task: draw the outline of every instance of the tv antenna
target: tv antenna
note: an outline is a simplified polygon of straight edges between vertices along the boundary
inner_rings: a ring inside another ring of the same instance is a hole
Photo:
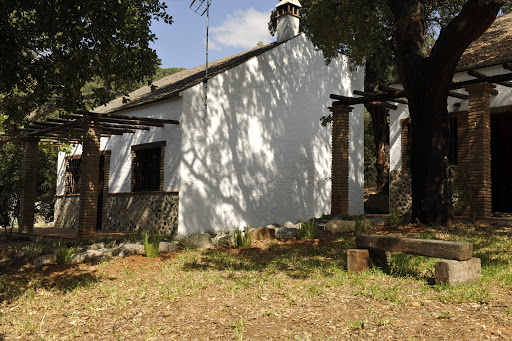
[[[204,91],[205,95],[204,100],[204,114],[206,118],[208,110],[208,65],[209,59],[208,61],[209,49],[209,11],[211,3],[211,0],[192,0],[190,7],[196,13],[202,16],[206,13],[206,56],[205,77],[203,82],[204,84]]]

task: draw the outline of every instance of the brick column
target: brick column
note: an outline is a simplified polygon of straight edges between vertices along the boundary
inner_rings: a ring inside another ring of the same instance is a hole
[[[77,239],[85,239],[94,237],[95,233],[98,207],[98,194],[100,147],[100,131],[99,122],[92,121],[84,123],[83,149],[81,167],[80,201],[79,224],[79,230],[77,235]]]
[[[332,113],[332,169],[331,176],[332,186],[331,209],[331,216],[338,217],[348,215],[349,205],[349,115],[352,110],[349,106],[340,105],[329,108]]]
[[[28,137],[24,139],[24,152],[22,168],[22,172],[23,186],[21,196],[19,219],[19,229],[23,232],[32,232],[34,223],[34,214],[36,194],[37,172],[38,150],[38,146],[39,138]]]
[[[491,171],[490,118],[490,93],[495,87],[488,83],[480,83],[466,86],[465,89],[469,94],[469,104],[467,122],[467,154],[462,166],[465,172],[472,195],[471,206],[471,213],[476,218],[490,217],[492,208],[491,183]]]

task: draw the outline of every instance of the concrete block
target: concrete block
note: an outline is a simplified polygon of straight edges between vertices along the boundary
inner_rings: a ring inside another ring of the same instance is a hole
[[[449,260],[445,259],[438,261],[435,265],[435,284],[446,283],[452,285],[464,284],[478,280],[481,274],[481,260],[478,258],[473,258],[469,260],[463,261]]]
[[[353,272],[361,272],[370,268],[371,261],[370,260],[369,250],[363,249],[348,249],[347,252],[347,267],[348,271]]]

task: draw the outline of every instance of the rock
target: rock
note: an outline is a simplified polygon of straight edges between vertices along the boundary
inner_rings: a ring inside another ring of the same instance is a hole
[[[233,233],[218,233],[211,241],[216,247],[220,247],[227,248],[232,247],[234,243],[234,240]]]
[[[271,240],[276,239],[276,230],[273,228],[265,227],[261,227],[256,229],[252,229],[248,232],[250,237],[252,241],[263,240]]]
[[[102,242],[100,243],[93,244],[90,246],[90,250],[95,250],[104,249],[105,247],[105,243]]]
[[[183,242],[185,245],[189,245],[193,247],[201,249],[205,249],[214,248],[214,246],[211,240],[211,236],[207,233],[204,233],[204,234],[193,236],[185,239]]]
[[[326,230],[334,234],[352,232],[354,232],[356,227],[356,223],[355,221],[351,221],[339,220],[335,219],[337,220],[332,220],[328,222],[325,226],[325,230]]]
[[[443,259],[439,261],[435,264],[435,284],[445,283],[452,285],[456,285],[474,282],[480,278],[481,274],[481,260],[478,258],[473,258],[466,261],[462,261]]]
[[[33,263],[36,266],[44,265],[47,264],[56,263],[56,254],[51,254],[47,255],[41,256],[35,259]]]
[[[122,257],[122,258],[127,257],[131,255],[138,254],[143,254],[144,252],[144,247],[143,245],[133,244],[123,244],[113,250],[112,251],[112,255]]]
[[[177,251],[179,248],[176,244],[167,242],[160,242],[159,245],[159,253],[169,253]]]
[[[279,227],[275,229],[275,233],[277,237],[277,238],[284,239],[289,238],[293,238],[298,236],[298,228],[293,228]]]
[[[289,221],[288,221],[284,223],[283,227],[288,228],[293,228],[298,229],[300,225],[300,223],[294,224]]]
[[[102,248],[104,249],[89,250],[78,254],[73,257],[71,262],[76,264],[79,263],[90,262],[95,263],[112,257],[112,253],[110,250],[106,249]]]

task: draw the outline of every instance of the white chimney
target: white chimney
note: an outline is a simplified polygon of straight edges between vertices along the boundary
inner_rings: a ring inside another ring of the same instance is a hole
[[[277,13],[277,42],[281,42],[293,38],[299,34],[299,27],[300,17],[299,10],[302,6],[298,0],[282,0],[276,5]]]

